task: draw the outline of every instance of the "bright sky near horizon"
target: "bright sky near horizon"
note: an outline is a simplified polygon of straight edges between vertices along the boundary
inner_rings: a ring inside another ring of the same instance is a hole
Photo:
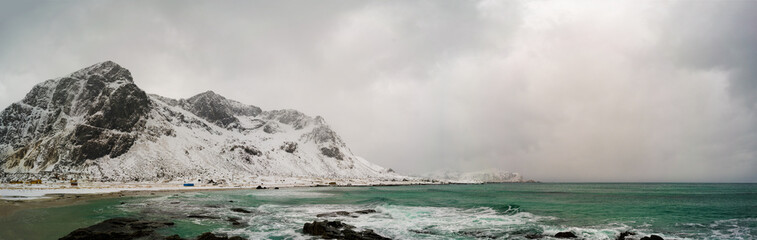
[[[207,90],[266,110],[288,108],[324,117],[356,153],[375,163],[407,173],[420,173],[442,169],[469,171],[496,168],[523,173],[528,178],[549,181],[650,181],[757,182],[757,1],[329,1],[4,1],[0,1],[0,109],[22,99],[32,86],[47,79],[56,78],[101,61],[113,60],[131,71],[137,85],[149,93],[183,99]]]

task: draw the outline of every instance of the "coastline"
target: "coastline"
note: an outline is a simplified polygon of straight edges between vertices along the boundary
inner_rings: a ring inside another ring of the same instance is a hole
[[[163,195],[180,192],[224,191],[233,190],[255,190],[260,186],[266,189],[258,189],[274,191],[278,188],[331,187],[357,187],[390,186],[431,185],[462,184],[472,184],[468,183],[434,182],[428,181],[368,181],[360,179],[340,180],[338,184],[329,184],[337,181],[325,180],[310,181],[312,183],[286,181],[262,182],[258,184],[230,185],[196,184],[195,186],[187,187],[178,182],[168,183],[124,183],[102,182],[80,182],[78,186],[70,186],[69,183],[60,182],[41,184],[10,184],[4,183],[0,184],[0,217],[7,217],[20,210],[77,205],[96,200],[124,197],[134,197],[154,195]]]

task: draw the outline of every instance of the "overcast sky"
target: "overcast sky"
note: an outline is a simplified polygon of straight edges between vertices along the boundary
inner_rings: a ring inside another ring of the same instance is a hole
[[[108,59],[130,69],[137,85],[149,93],[183,99],[207,90],[267,110],[289,108],[324,117],[355,153],[375,163],[407,173],[419,173],[442,169],[466,171],[496,168],[523,173],[528,178],[549,181],[757,181],[757,1],[390,1],[0,1],[0,108],[20,100],[35,84]]]

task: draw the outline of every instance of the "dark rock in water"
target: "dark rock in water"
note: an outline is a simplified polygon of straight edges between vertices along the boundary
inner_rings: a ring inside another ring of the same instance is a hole
[[[279,189],[279,187],[275,187],[274,189]]]
[[[530,239],[540,239],[544,237],[543,235],[539,234],[527,234],[525,237],[525,238]]]
[[[236,217],[230,217],[226,219],[234,226],[240,227],[245,226],[247,226],[248,225],[240,222],[239,223],[240,218]]]
[[[172,235],[165,238],[164,240],[184,240],[184,239],[180,237],[181,236],[174,234],[176,235]]]
[[[416,229],[411,229],[408,231],[421,234],[425,234],[434,235],[435,233],[431,231],[423,229],[420,230]]]
[[[263,189],[263,187],[259,185],[259,186],[256,187],[256,189]]]
[[[174,225],[173,222],[161,222],[147,221],[130,218],[112,218],[89,227],[78,229],[59,239],[62,240],[75,240],[79,239],[96,240],[100,239],[105,240],[116,240],[139,239],[163,239],[165,238],[154,232],[158,229]]]
[[[160,235],[155,231],[174,225],[174,222],[149,221],[130,218],[113,218],[85,228],[77,229],[58,240],[132,240],[136,239],[143,240],[186,240],[177,235],[167,236]],[[223,235],[217,235],[207,232],[197,237],[196,240],[243,240],[244,238],[238,236],[230,237]]]
[[[365,209],[367,210],[363,210],[355,211],[355,213],[360,214],[366,214],[375,213],[378,211],[371,209]]]
[[[208,232],[206,232],[197,237],[197,240],[244,240],[244,238],[238,236],[230,237],[224,234],[216,235],[212,233]]]
[[[359,210],[352,213],[345,211],[338,211],[326,213],[317,214],[316,217],[331,217],[346,216],[350,216],[354,218],[359,217],[353,214],[368,214],[375,213],[378,211],[371,209],[367,209],[365,210]]]
[[[251,211],[241,208],[231,208],[231,211],[235,212],[244,213],[252,213]]]
[[[327,213],[317,214],[316,217],[330,217],[345,216],[349,216],[350,214],[349,212],[345,211],[335,211],[337,212],[333,212]]]
[[[326,220],[324,221],[315,221],[311,223],[305,223],[303,227],[303,232],[309,235],[318,236],[327,239],[350,240],[388,240],[388,238],[381,236],[369,229],[358,232],[354,230],[354,226],[337,221],[330,221]]]
[[[642,237],[641,240],[664,240],[663,238],[657,235],[652,235],[648,237]]]
[[[190,215],[186,217],[190,218],[205,219],[219,219],[219,217],[203,215]]]
[[[636,235],[636,233],[628,231],[627,231],[620,233],[620,235],[615,239],[618,240],[624,240],[629,236]]]
[[[555,234],[555,238],[577,238],[577,236],[572,232],[557,232],[559,233]]]

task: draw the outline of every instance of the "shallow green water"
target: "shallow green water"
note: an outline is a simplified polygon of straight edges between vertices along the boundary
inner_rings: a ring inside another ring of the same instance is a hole
[[[178,234],[184,237],[190,237],[208,231],[220,232],[257,239],[308,239],[299,232],[303,224],[317,219],[316,214],[342,210],[348,211],[375,209],[379,213],[335,218],[358,227],[372,229],[384,236],[399,239],[523,239],[528,234],[553,235],[560,231],[572,231],[586,239],[612,239],[622,231],[631,230],[645,235],[657,234],[667,238],[714,239],[757,239],[757,184],[603,184],[595,183],[573,184],[510,184],[329,188],[305,188],[232,191],[192,192],[154,196],[100,200],[81,205],[20,211],[13,215],[0,220],[0,239],[56,239],[77,228],[88,226],[112,217],[127,216],[175,221],[176,227],[164,230],[166,234]],[[227,222],[228,217],[236,217],[249,226],[236,227]],[[189,215],[214,216],[220,219],[189,219]],[[229,211],[235,207],[243,207],[253,213],[241,213]]]

